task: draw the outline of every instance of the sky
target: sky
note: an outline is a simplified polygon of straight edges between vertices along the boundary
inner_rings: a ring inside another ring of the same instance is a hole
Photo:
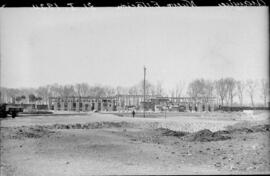
[[[1,86],[11,88],[34,87],[55,83],[64,84],[71,84],[85,82],[91,85],[126,86],[133,86],[143,79],[143,66],[147,68],[146,78],[153,83],[162,82],[164,88],[169,89],[175,86],[180,81],[189,82],[195,78],[216,79],[224,77],[231,77],[242,80],[268,78],[269,42],[268,29],[268,7],[200,7],[192,8],[188,7],[172,8],[156,8],[57,8],[53,9],[17,8],[0,8],[0,26]]]

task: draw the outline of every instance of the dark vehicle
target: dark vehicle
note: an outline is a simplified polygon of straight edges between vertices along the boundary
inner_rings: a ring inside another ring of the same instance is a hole
[[[19,112],[23,112],[23,108],[19,105],[12,104],[8,104],[4,103],[5,104],[0,104],[0,117],[3,118],[7,117],[8,114],[12,116],[12,118],[15,118]]]

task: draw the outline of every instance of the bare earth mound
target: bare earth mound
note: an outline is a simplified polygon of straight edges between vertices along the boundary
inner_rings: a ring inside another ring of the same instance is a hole
[[[150,119],[128,119],[122,118],[109,120],[106,116],[96,116],[92,115],[88,117],[72,116],[62,117],[37,117],[37,119],[25,117],[20,119],[12,120],[8,119],[4,121],[5,126],[1,126],[1,175],[43,176],[52,175],[84,175],[157,174],[243,174],[270,173],[270,163],[269,158],[270,154],[269,145],[269,123],[262,122],[258,123],[242,121],[236,121],[226,128],[218,130],[203,129],[195,131],[186,127],[186,131],[169,129],[163,127],[171,123],[168,119],[163,121],[159,119],[154,120]],[[206,124],[223,123],[223,121],[215,121],[199,117],[193,118],[174,118],[174,120],[183,125],[192,123],[201,124],[207,126]],[[159,125],[165,121],[165,125]],[[65,120],[69,118],[69,123]]]

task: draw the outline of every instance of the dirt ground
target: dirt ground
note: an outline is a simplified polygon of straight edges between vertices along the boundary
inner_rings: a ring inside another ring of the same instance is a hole
[[[270,173],[269,122],[269,112],[259,112],[251,115],[242,113],[203,113],[199,114],[185,113],[169,113],[166,118],[161,114],[147,118],[134,118],[112,114],[89,113],[85,114],[63,114],[40,116],[23,116],[13,119],[9,118],[1,120],[1,176],[18,175],[22,176],[73,175],[92,175],[167,174],[258,174]]]

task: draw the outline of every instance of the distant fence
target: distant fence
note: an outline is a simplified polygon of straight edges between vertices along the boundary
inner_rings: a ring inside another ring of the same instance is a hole
[[[227,106],[220,106],[218,107],[214,110],[229,111],[237,111],[252,110],[270,110],[270,107],[258,107],[242,106],[231,106],[233,107]]]

